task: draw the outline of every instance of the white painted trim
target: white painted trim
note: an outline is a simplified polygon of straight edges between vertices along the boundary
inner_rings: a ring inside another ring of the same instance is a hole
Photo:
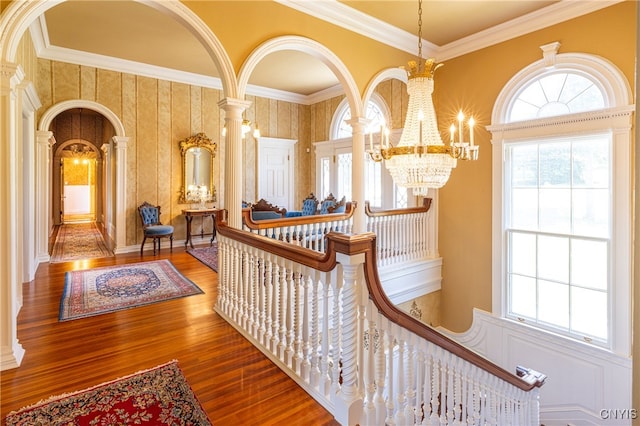
[[[503,227],[505,219],[504,168],[505,144],[535,139],[574,136],[589,134],[606,133],[612,137],[612,235],[612,268],[610,300],[611,324],[609,330],[610,351],[627,357],[631,352],[631,315],[632,273],[631,259],[632,247],[631,235],[632,229],[632,167],[631,163],[632,143],[631,125],[635,107],[632,103],[632,92],[626,78],[615,65],[600,57],[578,53],[554,55],[555,69],[577,70],[597,80],[604,92],[608,105],[606,109],[511,123],[505,123],[513,101],[527,84],[548,71],[548,62],[543,58],[522,69],[507,83],[497,98],[492,115],[492,125],[486,128],[492,133],[492,254],[493,261],[492,274],[492,311],[499,316],[506,315],[505,296],[505,246]]]
[[[615,354],[601,348],[534,328],[478,309],[474,309],[472,326],[464,333],[454,333],[443,328],[439,330],[465,346],[471,348],[508,371],[514,371],[517,364],[548,374],[547,382],[540,388],[541,414],[541,423],[549,426],[582,425],[596,425],[609,424],[600,418],[600,410],[604,408],[631,408],[632,361],[630,357]],[[631,425],[631,421],[623,421],[610,424]]]
[[[423,57],[435,57],[442,61],[450,59],[506,41],[562,22],[579,17],[616,4],[625,0],[602,0],[598,1],[561,1],[534,12],[450,43],[440,46],[423,39]],[[416,55],[417,36],[387,24],[336,1],[280,0],[276,0],[278,3],[326,21],[403,51]]]
[[[379,268],[379,273],[380,281],[387,296],[395,304],[400,304],[409,301],[436,291],[440,290],[442,278],[441,272],[442,262],[442,258],[434,258],[436,259],[423,260],[414,262],[402,263],[401,267],[398,265],[390,265]]]
[[[332,71],[339,81],[341,86],[344,90],[352,111],[352,118],[361,117],[363,114],[363,106],[360,96],[358,87],[351,75],[349,70],[336,54],[323,45],[313,40],[304,37],[296,36],[280,36],[266,41],[256,48],[247,58],[243,64],[239,72],[238,83],[238,93],[241,98],[245,96],[250,76],[255,69],[258,63],[268,55],[275,52],[287,50],[292,50],[302,52],[310,55],[318,59]]]

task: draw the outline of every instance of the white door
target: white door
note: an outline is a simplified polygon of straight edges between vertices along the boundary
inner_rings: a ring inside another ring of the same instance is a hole
[[[297,140],[274,138],[260,137],[258,141],[258,199],[263,198],[271,204],[291,210],[294,206],[292,204],[294,200],[293,185],[294,163],[295,154],[294,150],[294,146]]]

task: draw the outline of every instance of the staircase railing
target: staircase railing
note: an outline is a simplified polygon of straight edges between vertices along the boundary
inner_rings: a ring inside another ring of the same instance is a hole
[[[349,235],[332,232],[326,235],[325,251],[321,253],[265,236],[227,227],[220,213],[217,218],[219,258],[219,295],[215,310],[345,425],[415,425],[420,424],[539,425],[538,389],[545,377],[525,369],[526,377],[521,378],[499,367],[396,308],[384,294],[377,275],[376,258],[376,238],[374,234]]]
[[[430,218],[431,198],[424,198],[422,206],[410,208],[383,210],[379,209],[372,209],[369,202],[365,201],[365,213],[367,217],[367,231],[375,233],[377,237],[377,246],[378,266],[384,266],[436,257],[438,256],[437,243],[437,235],[432,228],[434,223]]]

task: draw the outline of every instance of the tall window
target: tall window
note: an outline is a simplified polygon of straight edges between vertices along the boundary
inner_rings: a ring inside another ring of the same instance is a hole
[[[531,78],[523,71],[501,93],[493,116],[503,122],[490,128],[494,135],[494,158],[503,158],[502,168],[494,171],[501,177],[493,182],[502,187],[494,187],[494,209],[503,224],[494,238],[494,253],[503,255],[494,271],[495,292],[500,295],[500,304],[495,308],[508,318],[570,337],[622,352],[629,348],[630,312],[628,301],[630,294],[630,276],[628,270],[630,262],[630,166],[627,158],[630,145],[630,112],[622,113],[613,110],[615,98],[624,99],[624,85],[606,62],[591,74],[580,57],[567,56],[559,67],[546,68],[541,61],[529,67]],[[602,78],[608,73],[612,80]],[[589,66],[599,63],[591,60]]]
[[[609,267],[611,240],[610,226],[611,222],[611,139],[609,135],[568,138],[520,144],[507,144],[505,182],[508,210],[506,214],[506,230],[509,259],[507,264],[508,312],[510,316],[562,332],[600,341],[606,343],[608,339],[610,278]]]

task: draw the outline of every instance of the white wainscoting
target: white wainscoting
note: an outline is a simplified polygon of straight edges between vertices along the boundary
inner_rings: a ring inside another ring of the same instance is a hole
[[[400,304],[417,298],[435,291],[440,290],[442,277],[441,274],[442,258],[431,259],[404,263],[398,263],[382,267],[379,267],[379,277],[386,294],[394,304]]]
[[[601,348],[543,331],[475,309],[473,315],[473,324],[466,333],[453,333],[441,327],[440,331],[476,351],[509,371],[515,371],[517,364],[545,373],[548,377],[540,392],[541,412],[541,423],[547,426],[587,425],[592,426],[622,426],[631,425],[631,412],[632,363],[631,358],[614,354]]]

